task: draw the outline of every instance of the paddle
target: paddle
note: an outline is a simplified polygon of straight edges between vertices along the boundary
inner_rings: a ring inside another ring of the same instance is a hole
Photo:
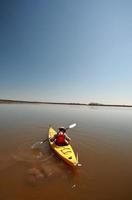
[[[76,126],[76,123],[70,125],[68,125],[70,126],[65,129],[67,130],[73,128]]]
[[[49,138],[46,138],[46,139],[40,142],[40,144],[44,143],[44,142],[48,141]]]
[[[70,125],[68,125],[70,126],[65,129],[67,130],[73,128],[76,126],[76,123]],[[40,142],[40,144],[44,143],[44,142],[48,141],[49,138],[46,138],[46,139]]]
[[[34,148],[36,144],[42,144],[50,139],[48,138],[46,138],[46,139],[40,142],[38,142],[34,144],[33,144],[31,148],[33,149]],[[73,128],[76,126],[76,123],[72,123],[74,124],[68,125],[70,126],[65,129],[67,130]]]

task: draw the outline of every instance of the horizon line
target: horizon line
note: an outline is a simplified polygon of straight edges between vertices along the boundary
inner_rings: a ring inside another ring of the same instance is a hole
[[[92,106],[104,106],[119,107],[132,107],[132,105],[126,104],[109,104],[101,103],[93,102],[87,103],[71,102],[57,102],[41,101],[34,101],[30,100],[32,101],[26,100],[10,99],[0,99],[0,104],[5,103],[9,104],[12,103],[12,104],[15,103],[20,103],[35,104],[55,104],[60,105],[58,104],[63,105],[77,105]]]

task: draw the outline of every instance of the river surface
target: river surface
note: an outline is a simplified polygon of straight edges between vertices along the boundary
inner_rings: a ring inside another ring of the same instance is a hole
[[[56,200],[60,199],[67,200],[89,200],[132,200],[132,114],[132,109],[130,108],[93,107],[81,106],[55,105],[16,104],[1,104],[0,107],[0,200]],[[48,142],[41,144],[38,142],[47,138],[49,124],[51,125],[56,129],[60,126],[64,126],[66,127],[74,122],[78,123],[76,127],[68,131],[68,135],[72,138],[72,145],[74,150],[79,156],[79,162],[83,165],[74,169],[73,169],[58,158],[50,148]]]

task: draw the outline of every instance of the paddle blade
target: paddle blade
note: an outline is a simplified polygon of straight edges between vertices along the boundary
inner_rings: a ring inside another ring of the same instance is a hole
[[[76,125],[76,123],[72,124],[67,128],[71,129],[69,128],[74,128]]]
[[[35,149],[40,147],[39,146],[41,143],[42,142],[38,142],[34,143],[31,147],[31,149]]]

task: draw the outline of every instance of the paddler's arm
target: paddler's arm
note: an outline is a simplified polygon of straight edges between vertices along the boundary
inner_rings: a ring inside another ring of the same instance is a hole
[[[65,132],[65,136],[66,140],[71,141],[71,139]]]
[[[54,135],[54,136],[50,138],[51,143],[52,142],[56,139],[56,135],[58,134]]]

